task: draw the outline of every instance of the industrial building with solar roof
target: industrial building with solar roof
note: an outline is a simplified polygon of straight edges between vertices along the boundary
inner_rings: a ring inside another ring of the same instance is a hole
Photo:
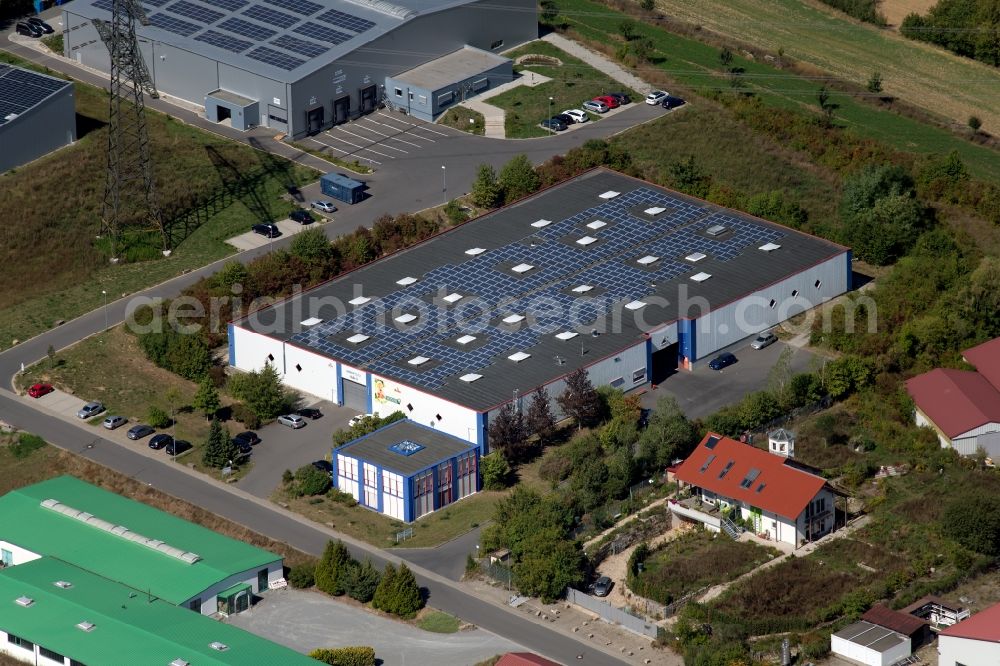
[[[552,398],[564,391],[566,375],[583,367],[595,386],[608,385],[627,391],[664,382],[677,369],[693,369],[724,349],[851,289],[851,253],[848,248],[766,221],[704,202],[606,169],[596,169],[461,225],[229,325],[229,364],[241,370],[257,370],[270,363],[290,388],[368,413],[387,415],[398,410],[414,421],[487,448],[488,423],[497,410],[513,401],[519,408],[535,389],[544,387]]]
[[[149,25],[136,24],[139,47],[157,91],[202,107],[207,118],[245,130],[259,124],[298,139],[373,111],[383,102],[406,110],[428,120],[465,98],[511,80],[512,64],[494,54],[538,37],[534,0],[508,0],[502,3],[475,0],[141,0]],[[86,65],[108,72],[110,57],[91,20],[111,20],[112,0],[78,0],[64,9],[64,55]],[[429,89],[391,79],[441,58],[447,59]],[[476,58],[446,58],[471,49],[482,54]],[[483,66],[474,72],[468,65],[478,60]]]
[[[32,161],[76,140],[76,126],[75,105],[72,82],[22,68],[0,63],[0,145],[3,149],[0,153],[0,173]]]

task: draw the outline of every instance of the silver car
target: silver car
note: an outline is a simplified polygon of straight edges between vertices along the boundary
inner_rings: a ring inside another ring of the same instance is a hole
[[[772,344],[777,341],[777,337],[772,332],[763,332],[750,344],[751,348],[758,350],[762,349]]]
[[[607,105],[602,102],[595,100],[587,100],[582,105],[583,109],[597,113],[606,113],[609,109]]]
[[[90,402],[84,405],[77,413],[78,418],[87,419],[97,415],[104,411],[105,407],[101,402],[93,401],[95,402]]]
[[[283,425],[285,425],[293,429],[298,429],[304,427],[306,424],[302,417],[292,414],[279,416],[276,421]]]
[[[331,202],[327,201],[323,201],[314,201],[310,204],[312,208],[319,210],[325,213],[332,213],[338,210]]]
[[[124,425],[128,422],[126,418],[121,416],[116,415],[112,415],[107,417],[103,422],[103,427],[110,430],[113,430]]]

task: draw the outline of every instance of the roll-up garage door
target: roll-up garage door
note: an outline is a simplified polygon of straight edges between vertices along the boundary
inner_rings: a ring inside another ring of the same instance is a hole
[[[365,385],[357,383],[343,377],[342,382],[342,393],[344,400],[344,406],[355,409],[366,413],[368,406],[368,390]]]

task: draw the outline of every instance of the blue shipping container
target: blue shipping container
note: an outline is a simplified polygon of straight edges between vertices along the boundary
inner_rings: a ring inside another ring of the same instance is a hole
[[[344,202],[351,204],[359,203],[365,196],[365,191],[368,187],[363,181],[359,181],[339,173],[330,173],[321,176],[321,190],[323,194]]]

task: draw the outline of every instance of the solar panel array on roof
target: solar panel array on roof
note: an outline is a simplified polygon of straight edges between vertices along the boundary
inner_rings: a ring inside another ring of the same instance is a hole
[[[249,41],[236,38],[229,35],[217,32],[213,30],[208,30],[195,38],[195,39],[232,52],[240,53],[252,47],[253,43]]]
[[[0,125],[5,124],[15,117],[24,113],[57,91],[67,86],[68,82],[55,79],[32,72],[0,64]]]
[[[340,11],[334,9],[330,9],[316,17],[321,21],[359,33],[367,31],[376,25],[373,21],[365,19]]]
[[[337,45],[351,39],[350,35],[332,29],[314,22],[309,21],[295,28],[293,32],[329,43],[333,45]]]
[[[316,13],[323,9],[322,5],[306,0],[264,0],[269,4],[280,7],[304,16],[308,16]]]
[[[266,47],[261,46],[248,53],[248,57],[285,70],[291,70],[302,65],[304,61],[290,56],[279,51]]]
[[[224,14],[193,3],[186,0],[179,0],[164,8],[175,14],[186,17],[207,25],[216,22],[222,18]]]
[[[288,28],[300,21],[300,18],[295,16],[259,5],[253,5],[242,12],[243,15],[254,19],[271,26],[279,28]]]
[[[199,30],[201,26],[174,17],[164,13],[155,13],[149,16],[150,25],[175,34],[181,35],[186,37],[190,36]]]
[[[277,33],[276,31],[235,17],[232,17],[219,24],[219,28],[256,40],[261,41],[267,40]]]
[[[308,57],[316,57],[329,50],[329,47],[314,43],[309,41],[298,39],[286,34],[271,42],[271,44],[299,54]]]
[[[200,0],[205,4],[213,6],[232,12],[234,12],[244,7],[249,3],[245,0]]]

